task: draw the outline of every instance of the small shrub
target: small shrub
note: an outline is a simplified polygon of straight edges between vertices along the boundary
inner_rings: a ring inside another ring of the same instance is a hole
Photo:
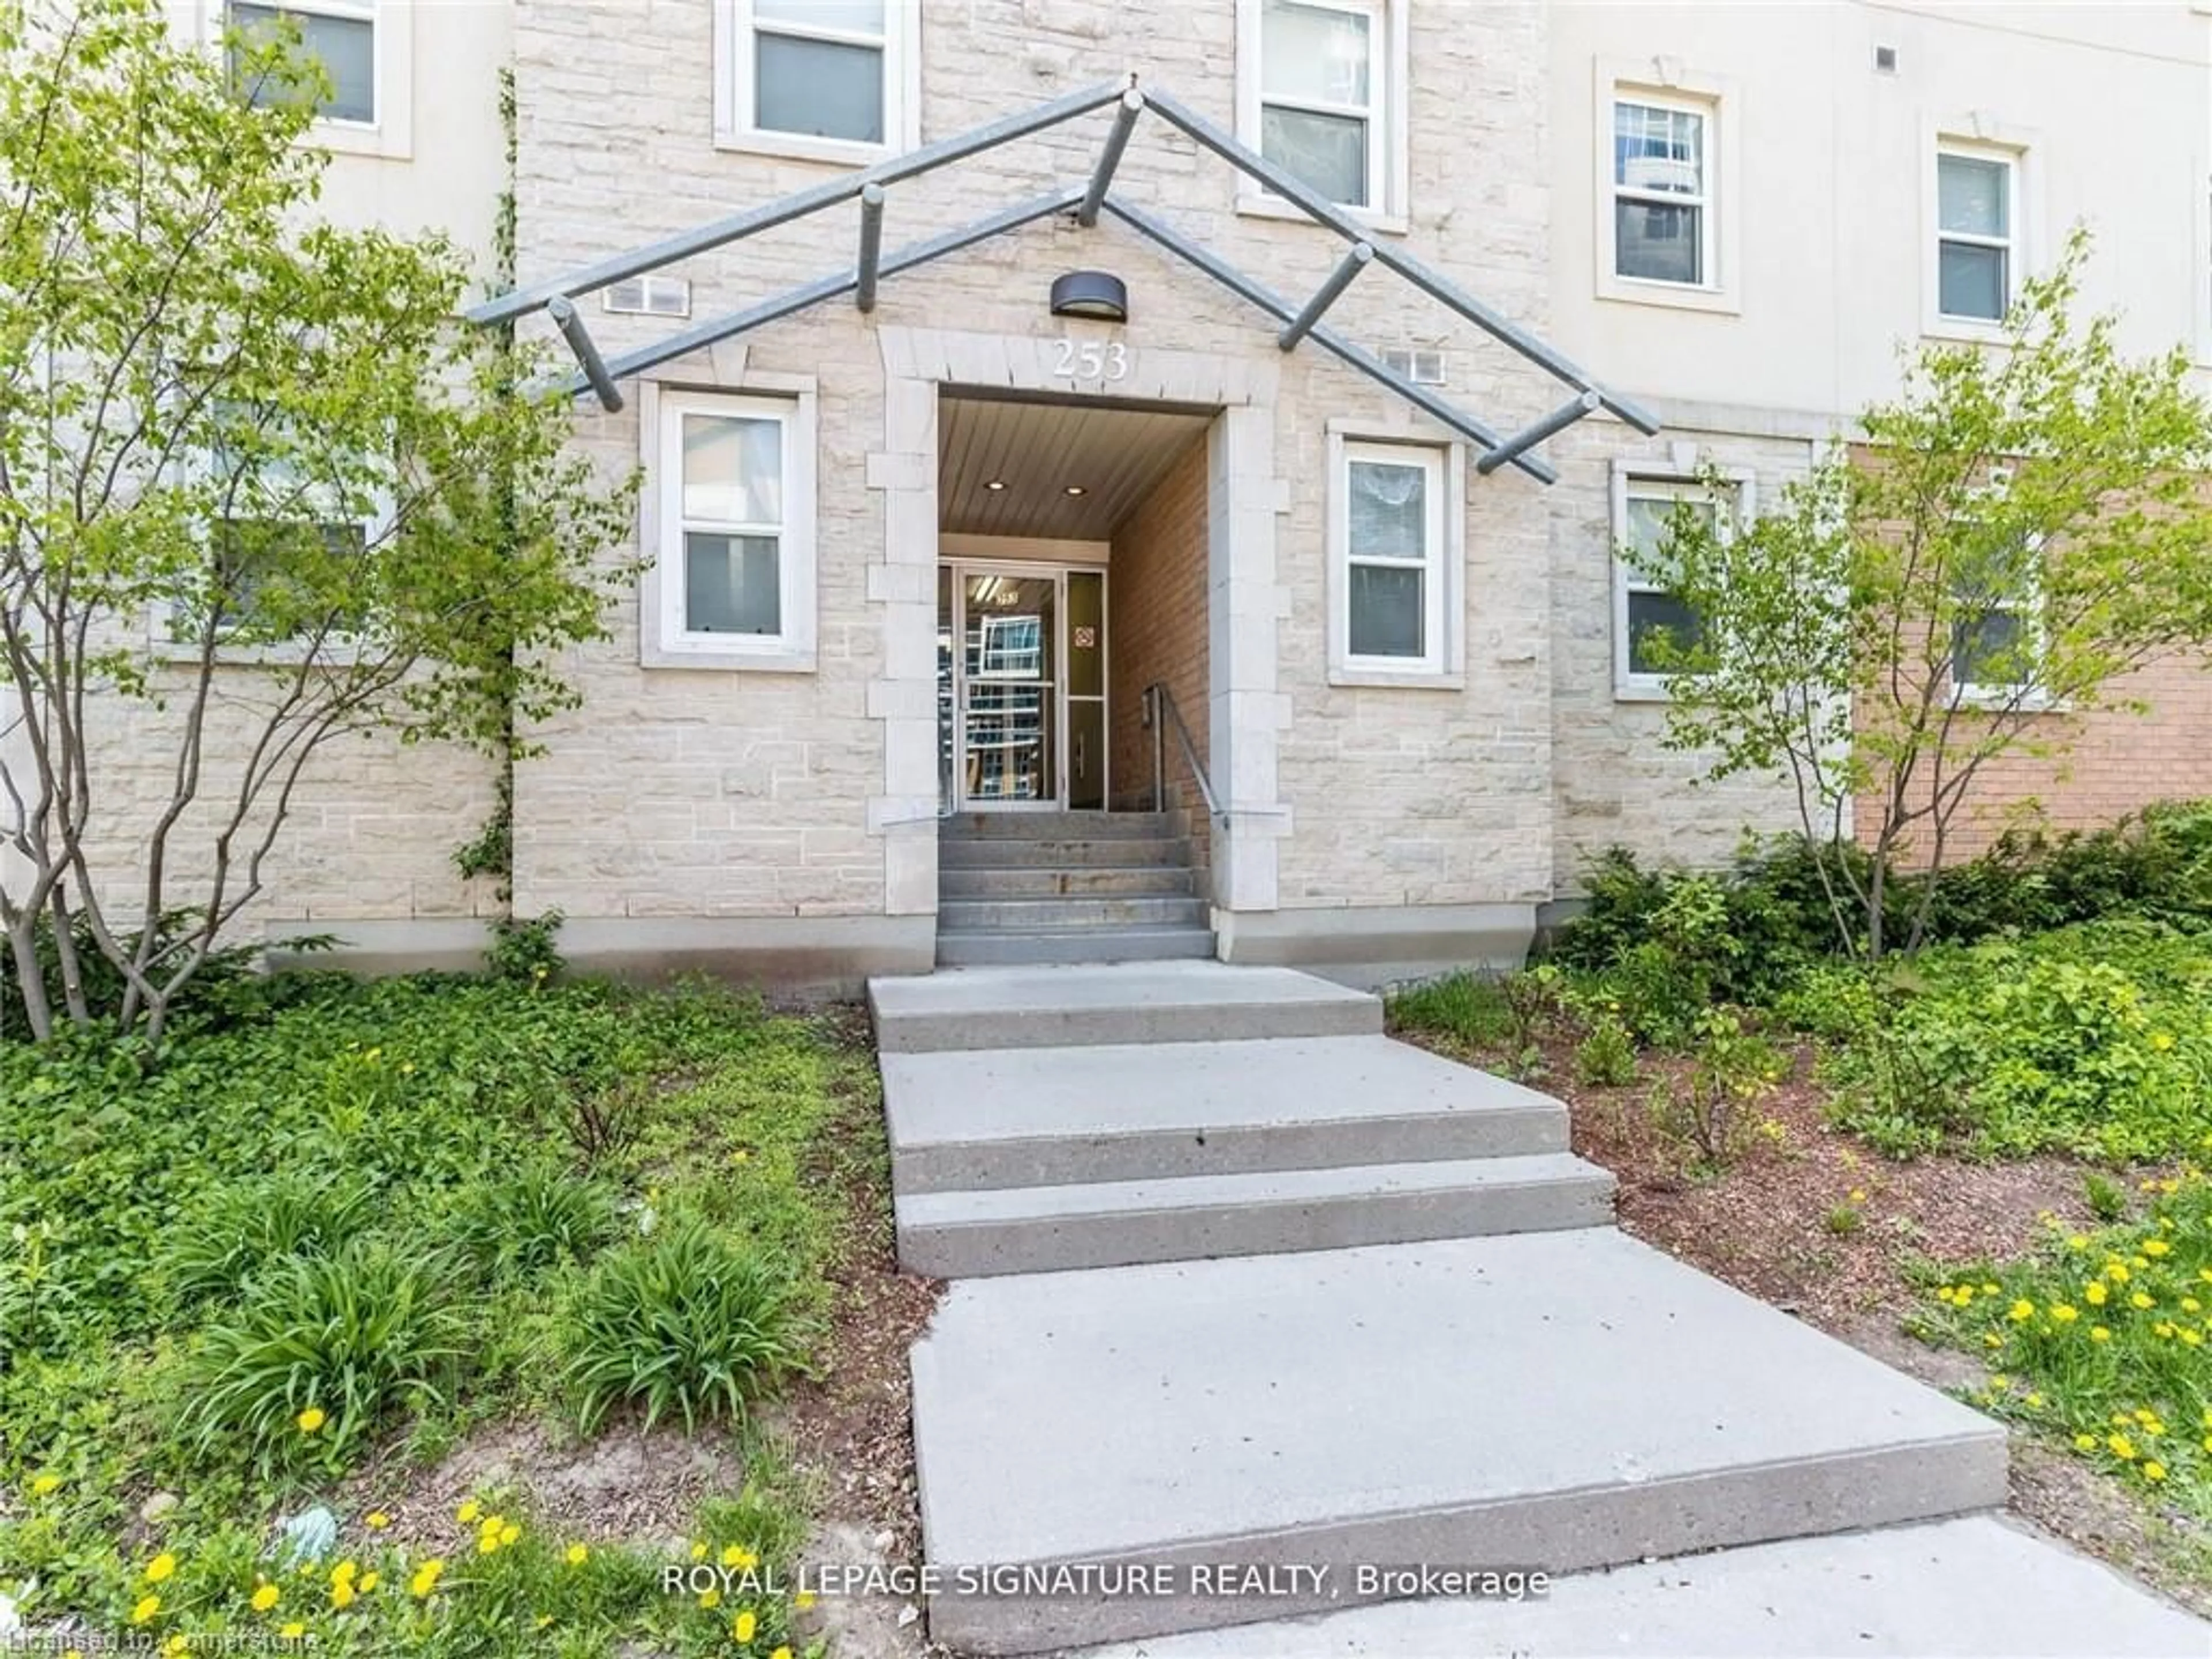
[[[254,1279],[238,1313],[204,1328],[187,1360],[178,1434],[196,1455],[211,1456],[230,1438],[251,1446],[263,1471],[313,1462],[340,1469],[398,1407],[444,1404],[463,1357],[462,1327],[435,1266],[409,1260],[383,1243],[362,1238],[326,1257],[281,1257]]]
[[[489,1177],[463,1188],[454,1197],[445,1225],[446,1235],[483,1277],[532,1277],[563,1261],[585,1261],[613,1236],[617,1222],[616,1198],[606,1187],[544,1165],[531,1165],[505,1176]]]
[[[287,1256],[329,1256],[367,1230],[375,1216],[373,1191],[365,1181],[302,1170],[258,1180],[217,1185],[185,1213],[163,1259],[164,1276],[177,1303],[182,1307],[231,1298],[269,1262]]]
[[[743,1422],[751,1401],[804,1363],[805,1347],[790,1277],[780,1262],[741,1248],[696,1219],[684,1218],[602,1259],[580,1290],[568,1314],[567,1380],[577,1395],[580,1425],[593,1433],[617,1404],[641,1402],[647,1427],[672,1412],[690,1429],[703,1417]]]
[[[2099,1220],[2109,1224],[2117,1223],[2125,1218],[2130,1212],[2129,1198],[2124,1188],[2119,1182],[2100,1173],[2090,1172],[2084,1179],[2084,1201],[2091,1214]]]
[[[1737,1013],[1711,1009],[1694,1022],[1691,1066],[1677,1084],[1662,1086],[1653,1098],[1661,1131],[1689,1148],[1698,1161],[1711,1169],[1723,1168],[1738,1155],[1753,1125],[1751,1109],[1775,1085],[1785,1072],[1784,1059],[1770,1042],[1745,1029]]]
[[[564,918],[557,908],[529,919],[506,916],[495,924],[493,942],[486,951],[486,970],[494,980],[535,988],[556,980],[566,966],[557,950],[556,937]]]
[[[1595,1085],[1615,1087],[1633,1084],[1637,1077],[1636,1049],[1629,1030],[1617,1015],[1609,1012],[1598,1014],[1576,1052],[1577,1073],[1583,1082]]]
[[[1824,1218],[1825,1228],[1832,1237],[1845,1237],[1853,1236],[1860,1231],[1863,1224],[1863,1216],[1860,1210],[1850,1204],[1840,1204],[1829,1208]]]

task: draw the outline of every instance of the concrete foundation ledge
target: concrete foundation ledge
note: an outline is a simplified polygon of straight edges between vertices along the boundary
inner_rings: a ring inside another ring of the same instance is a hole
[[[1287,908],[1269,912],[1213,911],[1219,959],[1230,963],[1299,967],[1358,988],[1371,989],[1468,968],[1493,972],[1509,971],[1522,965],[1534,934],[1537,907],[1532,902],[1490,902],[1469,904]]]
[[[690,918],[568,918],[556,940],[561,954],[576,970],[648,983],[685,974],[702,974],[797,994],[841,997],[858,995],[870,976],[930,973],[934,964],[938,933],[934,915]]]
[[[801,996],[855,996],[869,976],[931,972],[937,935],[933,916],[646,918],[569,917],[560,927],[555,946],[577,972],[649,984],[686,974],[702,974]],[[270,922],[264,932],[272,969],[326,967],[370,975],[426,971],[473,971],[482,969],[494,925],[485,918],[337,920]],[[288,942],[319,933],[335,937],[335,950],[310,952],[288,947]]]
[[[289,920],[266,923],[263,933],[268,966],[273,970],[325,968],[372,976],[428,971],[473,972],[483,968],[485,950],[493,938],[490,921],[482,917],[410,918],[331,920]],[[333,938],[337,944],[329,951],[297,949],[296,941],[319,936]]]

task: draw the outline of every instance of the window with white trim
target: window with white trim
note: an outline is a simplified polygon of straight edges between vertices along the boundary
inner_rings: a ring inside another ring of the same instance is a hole
[[[866,161],[917,143],[919,0],[716,0],[720,81],[717,92],[718,138],[726,144],[824,159]]]
[[[1343,443],[1332,487],[1331,549],[1340,568],[1332,586],[1340,597],[1334,625],[1333,657],[1346,670],[1436,675],[1449,672],[1449,633],[1453,590],[1447,507],[1447,450],[1404,444],[1350,441]]]
[[[2040,537],[2017,536],[1993,529],[1986,538],[1972,534],[1974,520],[1971,511],[1954,526],[1968,532],[1954,550],[1948,576],[1953,602],[1948,668],[1956,696],[1960,702],[2004,705],[2038,700],[2031,689],[2039,677],[2044,623]],[[2000,468],[1978,495],[1993,499],[2009,485],[2009,475]]]
[[[1995,323],[2002,321],[2015,293],[2019,216],[2019,156],[2005,151],[1944,144],[1939,148],[1936,161],[1936,308],[1940,318]]]
[[[659,427],[654,491],[658,524],[648,660],[665,664],[698,660],[700,665],[811,667],[814,641],[813,410],[811,398],[664,392],[658,398]]]
[[[1639,93],[1614,98],[1612,125],[1613,267],[1615,276],[1625,279],[1702,289],[1717,286],[1714,241],[1712,112],[1709,105]]]
[[[246,3],[246,0],[230,0],[226,14],[230,25],[252,39],[272,36],[288,21],[299,30],[299,52],[319,64],[329,82],[317,103],[316,112],[319,119],[372,127],[379,121],[376,0],[284,0],[283,4]],[[278,94],[276,88],[258,87],[246,89],[256,102]]]
[[[1407,177],[1404,96],[1407,57],[1403,0],[1238,0],[1238,137],[1245,144],[1322,198],[1389,229],[1401,228]],[[1297,215],[1297,210],[1255,180],[1241,179],[1239,207]]]
[[[1705,639],[1705,622],[1666,580],[1665,559],[1678,513],[1725,536],[1752,511],[1753,482],[1748,473],[1729,472],[1733,496],[1717,500],[1703,481],[1664,471],[1640,474],[1616,463],[1612,504],[1614,675],[1616,696],[1632,700],[1665,696],[1669,676],[1661,665],[1668,652],[1693,648]]]

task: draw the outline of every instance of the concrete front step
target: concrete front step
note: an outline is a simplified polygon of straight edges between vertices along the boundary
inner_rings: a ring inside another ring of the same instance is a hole
[[[1304,1251],[1603,1225],[1611,1221],[1613,1181],[1609,1173],[1564,1152],[1542,1155],[1349,1166],[900,1195],[896,1205],[898,1260],[907,1272],[952,1279]]]
[[[872,979],[868,988],[879,1051],[888,1054],[1106,1044],[1133,1044],[1380,1034],[1383,1024],[1380,999],[1294,970],[1191,961],[1070,965],[1041,972],[1014,968],[975,968],[926,975]]]
[[[1558,1100],[1379,1035],[1331,1037],[884,1054],[881,1062],[895,1184],[900,1194],[1564,1152],[1568,1147],[1568,1113]]]
[[[1730,1546],[1917,1521],[2002,1504],[2007,1491],[2001,1426],[1793,1320],[1606,1227],[1577,1231],[956,1282],[913,1354],[914,1418],[927,1559],[944,1571],[1057,1564],[1330,1565],[1399,1562],[1539,1565],[1558,1573]],[[932,1637],[957,1650],[1018,1654],[1321,1611],[1354,1599],[1350,1590],[1259,1601],[1189,1593],[1163,1595],[981,1595],[954,1586],[930,1600]]]
[[[1492,1655],[1637,1655],[1638,1659],[2202,1659],[2212,1651],[2212,1626],[2153,1595],[2106,1565],[1995,1516],[1978,1516],[1832,1537],[1756,1545],[1559,1578],[1544,1598],[1516,1602],[1468,1598],[1401,1600],[1304,1620],[1282,1619],[1069,1655],[1066,1659],[1458,1659]]]
[[[1014,840],[1166,836],[1172,834],[1174,821],[1169,814],[1147,812],[1055,811],[1012,811],[958,813],[939,820],[940,839],[994,839]]]
[[[1190,896],[1194,890],[1194,872],[1182,865],[969,867],[941,869],[939,879],[939,900],[1040,898],[1076,896]]]
[[[936,956],[939,967],[1108,965],[1182,960],[1211,960],[1215,953],[1214,936],[1209,928],[1188,926],[1061,927],[1021,932],[1003,930],[939,931]]]
[[[1121,836],[1087,838],[1056,835],[1036,839],[940,836],[939,852],[940,873],[970,868],[1006,869],[1018,867],[1052,869],[1145,866],[1188,868],[1191,853],[1188,841],[1167,836]]]
[[[1202,927],[1210,918],[1207,902],[1192,896],[1139,895],[939,900],[939,931],[1035,932],[1057,928],[1155,927]]]

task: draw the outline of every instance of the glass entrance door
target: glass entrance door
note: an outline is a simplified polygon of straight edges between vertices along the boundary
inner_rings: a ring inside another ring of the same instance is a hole
[[[939,582],[939,692],[940,805],[945,811],[1052,809],[1104,805],[1103,577],[1097,572],[981,562],[940,565]],[[1068,761],[1071,719],[1075,725],[1073,764]]]

